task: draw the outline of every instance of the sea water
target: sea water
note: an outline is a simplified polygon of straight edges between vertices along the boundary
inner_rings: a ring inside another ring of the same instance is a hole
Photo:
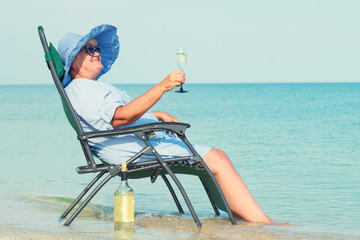
[[[186,206],[179,196],[186,214],[178,214],[174,203],[163,182],[158,179],[153,185],[149,179],[129,180],[135,192],[135,232],[129,237],[135,239],[236,239],[240,238],[265,239],[360,239],[360,83],[320,83],[298,84],[185,84],[188,94],[167,93],[153,110],[163,110],[192,126],[186,132],[191,142],[224,149],[259,204],[270,217],[279,222],[290,222],[291,226],[271,226],[247,223],[238,219],[238,225],[232,226],[223,212],[216,218],[198,179],[190,176],[179,176],[204,226],[200,230],[195,226]],[[53,85],[1,85],[0,90],[0,110],[1,141],[0,154],[1,161],[0,174],[0,225],[39,230],[49,230],[61,233],[71,233],[106,238],[116,238],[113,228],[113,194],[121,178],[111,180],[95,197],[70,227],[63,227],[57,219],[68,205],[82,190],[92,178],[93,174],[77,175],[73,168],[85,164],[81,148],[71,127],[65,118],[58,94]],[[135,98],[152,85],[115,85]]]

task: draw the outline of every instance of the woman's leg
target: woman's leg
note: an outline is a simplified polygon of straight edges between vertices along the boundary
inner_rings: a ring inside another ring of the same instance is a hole
[[[236,171],[227,155],[221,150],[215,149],[211,149],[209,153],[204,156],[203,159],[214,175],[217,180],[234,215],[236,215],[246,220],[251,222],[264,223],[274,223],[263,211],[252,196],[242,179],[238,172]]]

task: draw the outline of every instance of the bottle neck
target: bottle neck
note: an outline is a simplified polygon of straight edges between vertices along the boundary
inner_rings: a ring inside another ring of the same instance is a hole
[[[127,172],[121,172],[121,181],[127,181]]]
[[[120,173],[121,179],[121,181],[119,186],[116,191],[117,192],[133,192],[132,188],[128,185],[128,181],[127,172],[125,171],[126,172],[122,172]]]

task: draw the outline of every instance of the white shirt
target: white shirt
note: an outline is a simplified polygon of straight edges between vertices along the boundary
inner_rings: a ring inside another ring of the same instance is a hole
[[[64,89],[74,109],[79,116],[81,125],[86,133],[87,132],[102,130],[112,130],[111,121],[116,110],[119,106],[123,106],[133,100],[126,93],[105,82],[101,82],[93,80],[83,79],[75,79]],[[127,135],[105,137],[103,138],[93,138],[89,139],[89,143],[93,151],[100,159],[109,163],[118,164],[127,160],[146,146],[144,142],[132,134]],[[185,156],[190,154],[184,143],[163,132],[156,132],[156,137],[150,140],[157,151],[164,157]],[[118,128],[135,126],[159,121],[150,111],[148,111],[133,124],[120,127]],[[200,145],[194,146],[201,156],[204,156],[211,148]],[[153,155],[144,155],[140,160],[145,160],[154,159]]]

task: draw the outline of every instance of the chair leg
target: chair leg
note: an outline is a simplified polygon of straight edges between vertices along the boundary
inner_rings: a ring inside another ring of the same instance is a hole
[[[215,177],[210,170],[205,164],[201,158],[201,160],[202,164],[207,173],[210,177],[214,183],[219,194],[224,205],[230,221],[231,221],[232,225],[237,225],[237,224],[234,217],[232,212],[222,191]]]
[[[216,215],[219,216],[220,214],[219,210],[218,209],[215,205],[213,200],[208,189],[205,184],[203,179],[200,176],[199,178],[200,180],[203,185],[204,188],[210,201],[212,206],[214,210]]]
[[[184,212],[178,199],[169,181],[165,175],[161,175],[161,176],[166,184],[173,198],[173,200],[174,200],[180,214],[183,214]]]
[[[110,173],[104,180],[100,183],[99,184],[89,195],[84,201],[71,216],[65,223],[64,226],[69,226],[72,222],[78,215],[89,202],[103,186],[113,177]]]
[[[198,227],[201,227],[201,223],[192,205],[190,200],[185,191],[182,185],[178,179],[168,166],[167,167],[166,163],[163,163],[163,167],[172,178],[175,183],[178,187],[184,199],[195,222]],[[161,160],[162,162],[162,159]]]
[[[65,218],[72,210],[80,201],[83,197],[92,187],[105,173],[105,171],[101,172],[100,172],[89,184],[82,192],[73,202],[66,210],[61,216],[61,218]]]
[[[194,148],[190,143],[185,136],[186,135],[182,135],[181,137],[180,135],[181,140],[184,142],[194,155],[193,160],[199,161],[200,163],[203,167],[206,172],[210,177],[214,183],[218,192],[225,207],[226,211],[228,214],[229,219],[233,225],[237,225],[237,224],[231,210],[223,193],[215,177],[212,173],[211,171],[200,156],[199,155]]]
[[[181,193],[185,201],[194,220],[194,221],[198,227],[201,227],[201,223],[191,203],[189,198],[186,193],[182,185],[178,179],[169,167],[161,157],[150,143],[146,134],[144,133],[135,133],[135,135],[144,141],[158,161],[161,165],[161,166],[171,177],[177,186]]]

